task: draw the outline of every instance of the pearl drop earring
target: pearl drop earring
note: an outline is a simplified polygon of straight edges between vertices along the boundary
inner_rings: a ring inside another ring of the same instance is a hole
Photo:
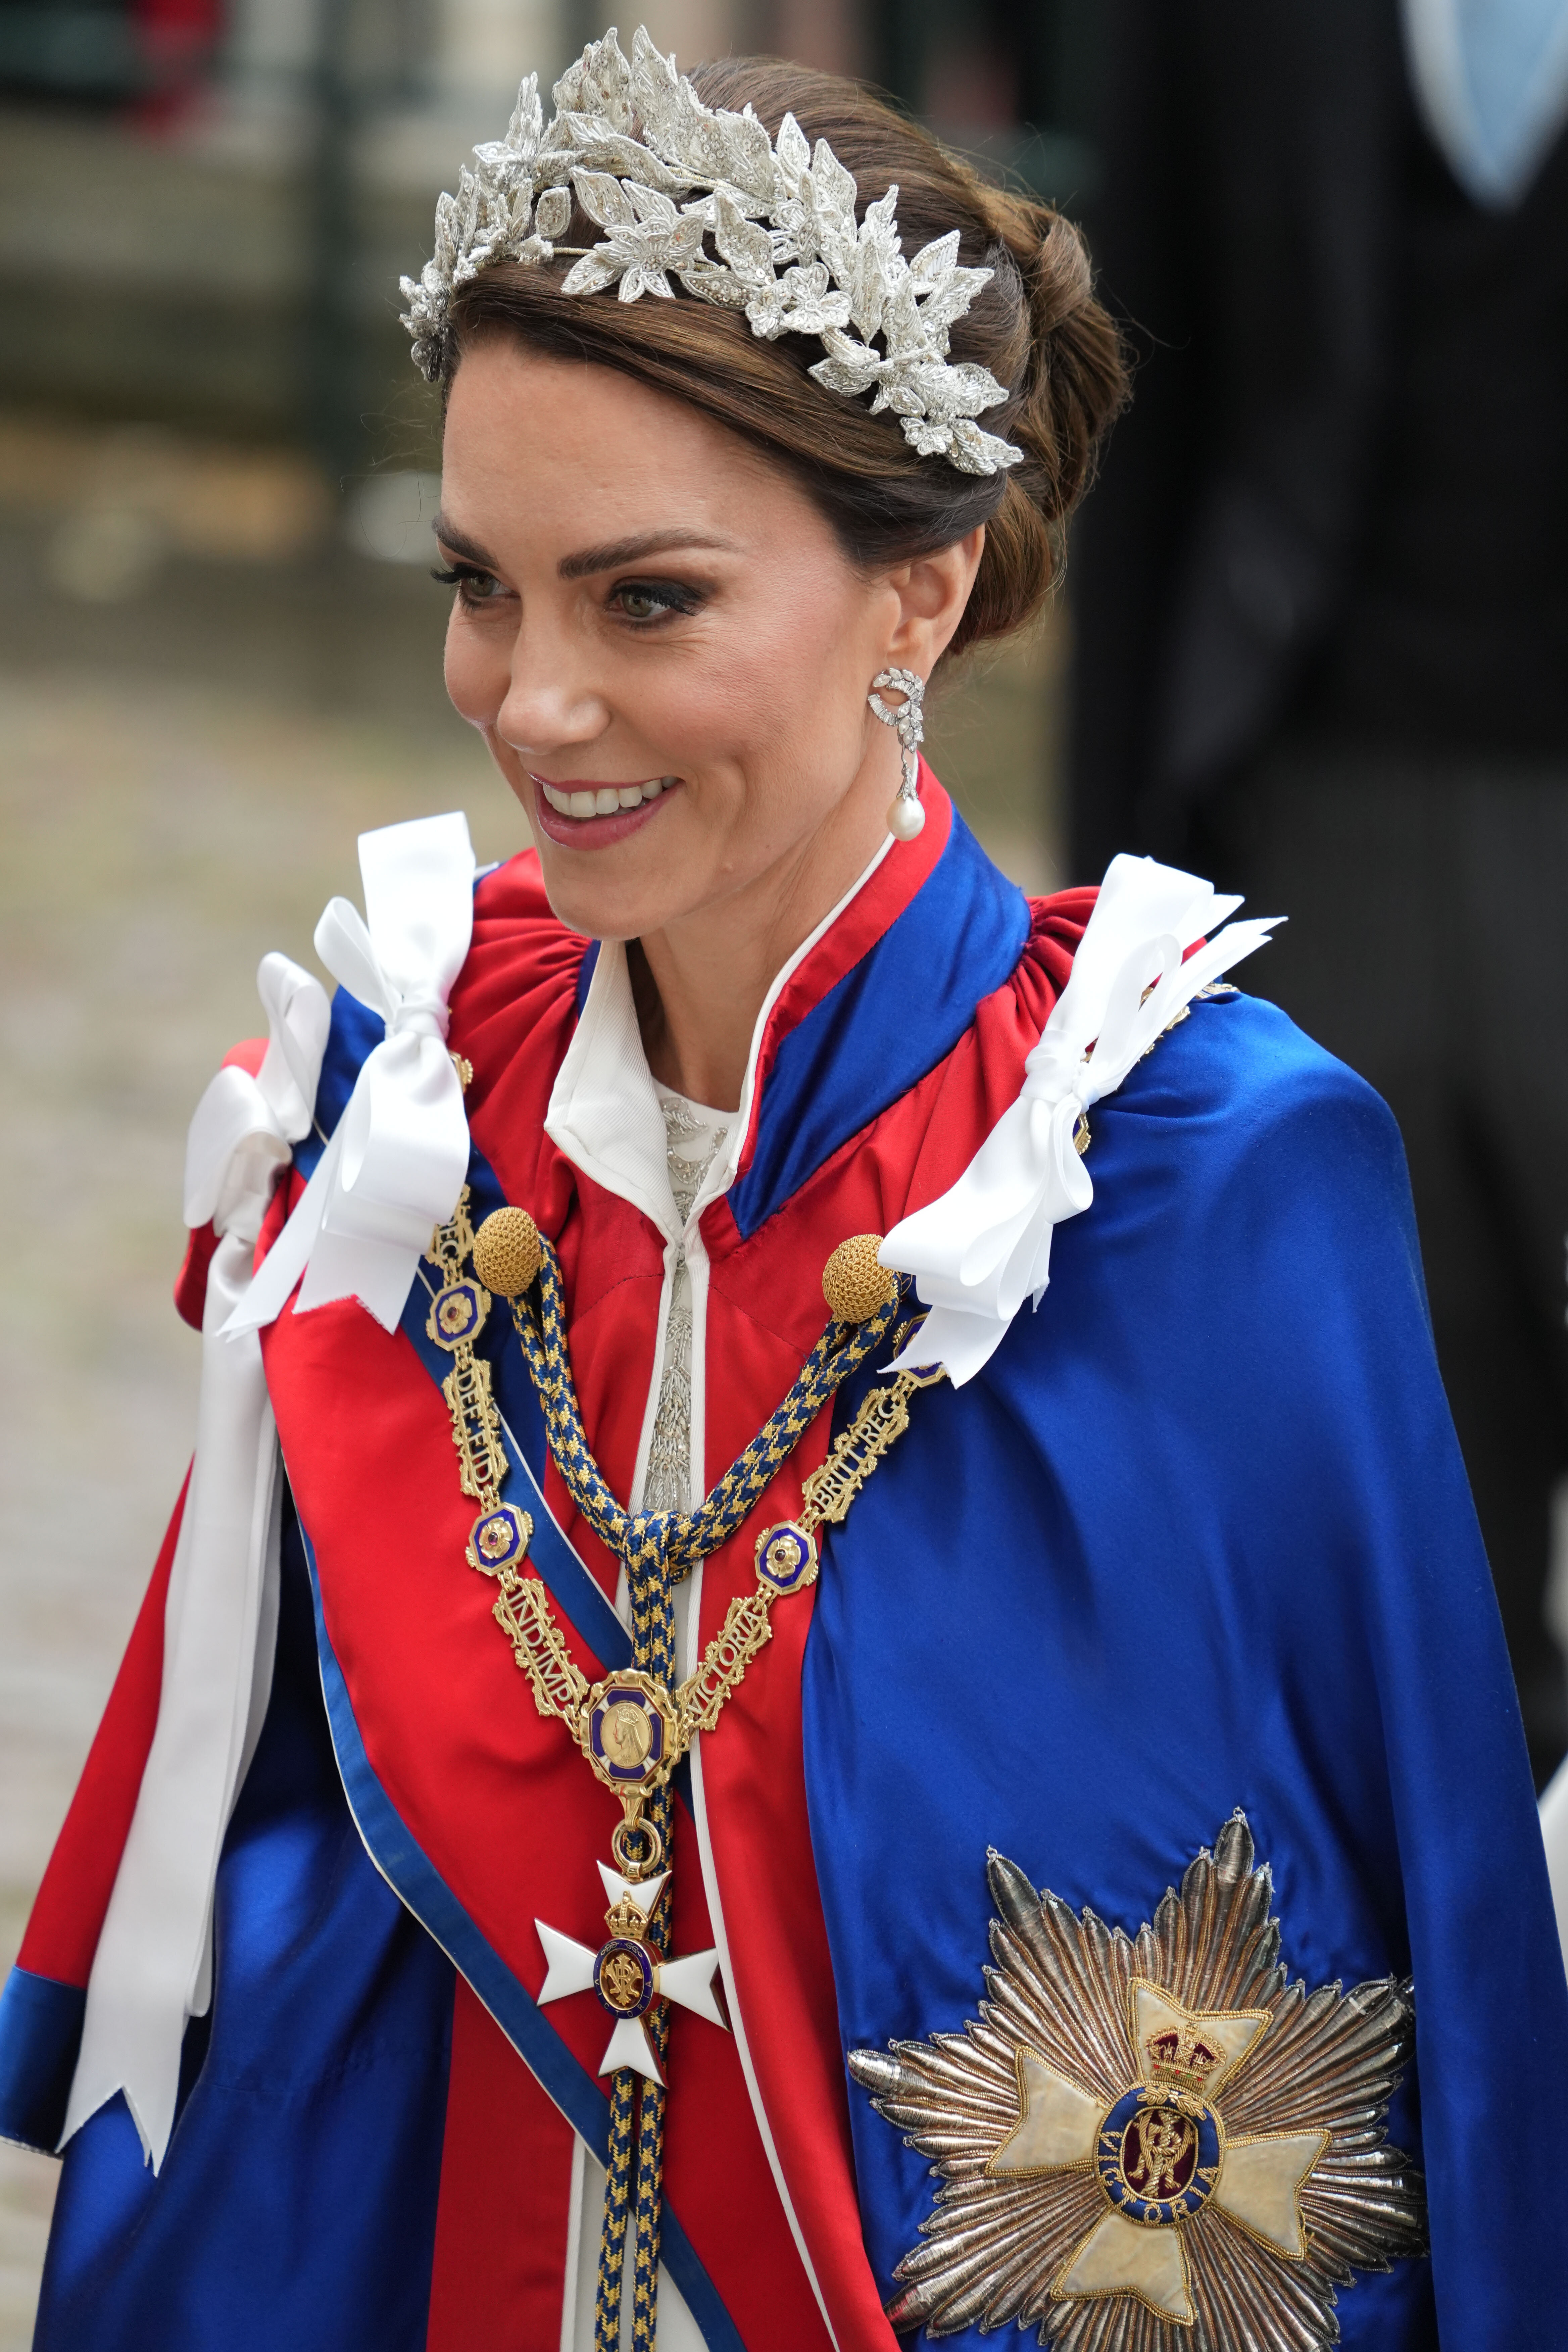
[[[897,732],[902,753],[902,776],[900,790],[888,813],[889,830],[895,839],[905,842],[914,841],[923,828],[926,814],[918,794],[919,747],[923,740],[923,702],[926,682],[916,673],[900,667],[881,671],[873,681],[867,703],[876,717]],[[886,690],[902,695],[902,703],[894,706],[882,698]]]

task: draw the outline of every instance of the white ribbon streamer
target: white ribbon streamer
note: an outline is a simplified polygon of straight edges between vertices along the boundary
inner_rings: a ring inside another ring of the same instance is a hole
[[[919,1297],[931,1312],[895,1365],[944,1364],[951,1382],[962,1386],[984,1367],[1027,1297],[1037,1308],[1047,1285],[1054,1227],[1091,1205],[1094,1186],[1074,1140],[1079,1117],[1113,1091],[1194,994],[1266,941],[1278,918],[1251,919],[1214,935],[1242,900],[1217,895],[1207,882],[1149,860],[1119,856],[1109,868],[1064,990],[1026,1061],[1023,1087],[954,1186],[896,1226],[881,1245],[880,1263],[915,1277]],[[1207,943],[1183,961],[1199,939]]]
[[[257,1741],[269,1693],[277,1619],[279,1509],[278,1448],[257,1336],[226,1339],[222,1328],[247,1289],[258,1236],[277,1174],[310,1125],[329,1022],[328,1000],[319,982],[279,954],[265,957],[257,980],[272,1035],[258,1076],[235,1067],[221,1069],[200,1100],[188,1134],[184,1217],[193,1228],[213,1220],[220,1237],[207,1276],[195,1456],[165,1602],[163,1663],[158,1720],[89,1979],[83,2033],[61,2144],[120,2089],[156,2171],[174,2125],[184,2025],[210,2003],[213,1893],[222,1839]]]
[[[354,1296],[388,1331],[395,1331],[433,1229],[450,1216],[467,1173],[470,1145],[459,1080],[446,1045],[448,992],[468,952],[475,865],[465,816],[458,813],[376,830],[359,837],[367,920],[342,898],[330,902],[314,934],[317,952],[340,983],[384,1020],[385,1034],[361,1068],[350,1102],[300,1202],[225,1328],[234,1332],[258,1329],[276,1318],[299,1283],[298,1312]]]

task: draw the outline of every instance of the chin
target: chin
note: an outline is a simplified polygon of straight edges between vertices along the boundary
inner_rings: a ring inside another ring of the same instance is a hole
[[[568,928],[589,938],[602,940],[633,940],[658,930],[689,910],[686,893],[677,888],[660,889],[655,877],[629,873],[617,880],[601,873],[584,874],[583,863],[545,840],[539,843],[542,875],[552,911]]]

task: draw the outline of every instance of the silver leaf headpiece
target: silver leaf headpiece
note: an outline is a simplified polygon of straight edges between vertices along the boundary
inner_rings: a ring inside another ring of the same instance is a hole
[[[969,474],[990,475],[1021,461],[1023,451],[973,422],[1009,394],[985,367],[948,360],[950,332],[994,272],[958,265],[956,229],[904,260],[895,215],[896,185],[856,217],[857,183],[823,139],[812,149],[792,113],[784,115],[775,144],[749,105],[741,112],[710,109],[640,27],[626,60],[613,27],[554,84],[555,118],[545,127],[536,75],[524,79],[504,140],[481,145],[436,211],[436,250],[418,280],[401,279],[415,362],[432,383],[441,376],[452,292],[490,264],[552,261],[577,205],[606,235],[577,257],[561,289],[574,297],[617,288],[620,300],[674,296],[671,274],[691,296],[743,312],[757,337],[808,333],[826,352],[807,373],[827,390],[896,414],[910,445]]]

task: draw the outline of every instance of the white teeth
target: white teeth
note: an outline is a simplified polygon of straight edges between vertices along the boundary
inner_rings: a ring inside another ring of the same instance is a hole
[[[547,803],[558,813],[580,821],[631,809],[658,797],[678,781],[673,776],[627,785],[566,792],[536,777]]]

